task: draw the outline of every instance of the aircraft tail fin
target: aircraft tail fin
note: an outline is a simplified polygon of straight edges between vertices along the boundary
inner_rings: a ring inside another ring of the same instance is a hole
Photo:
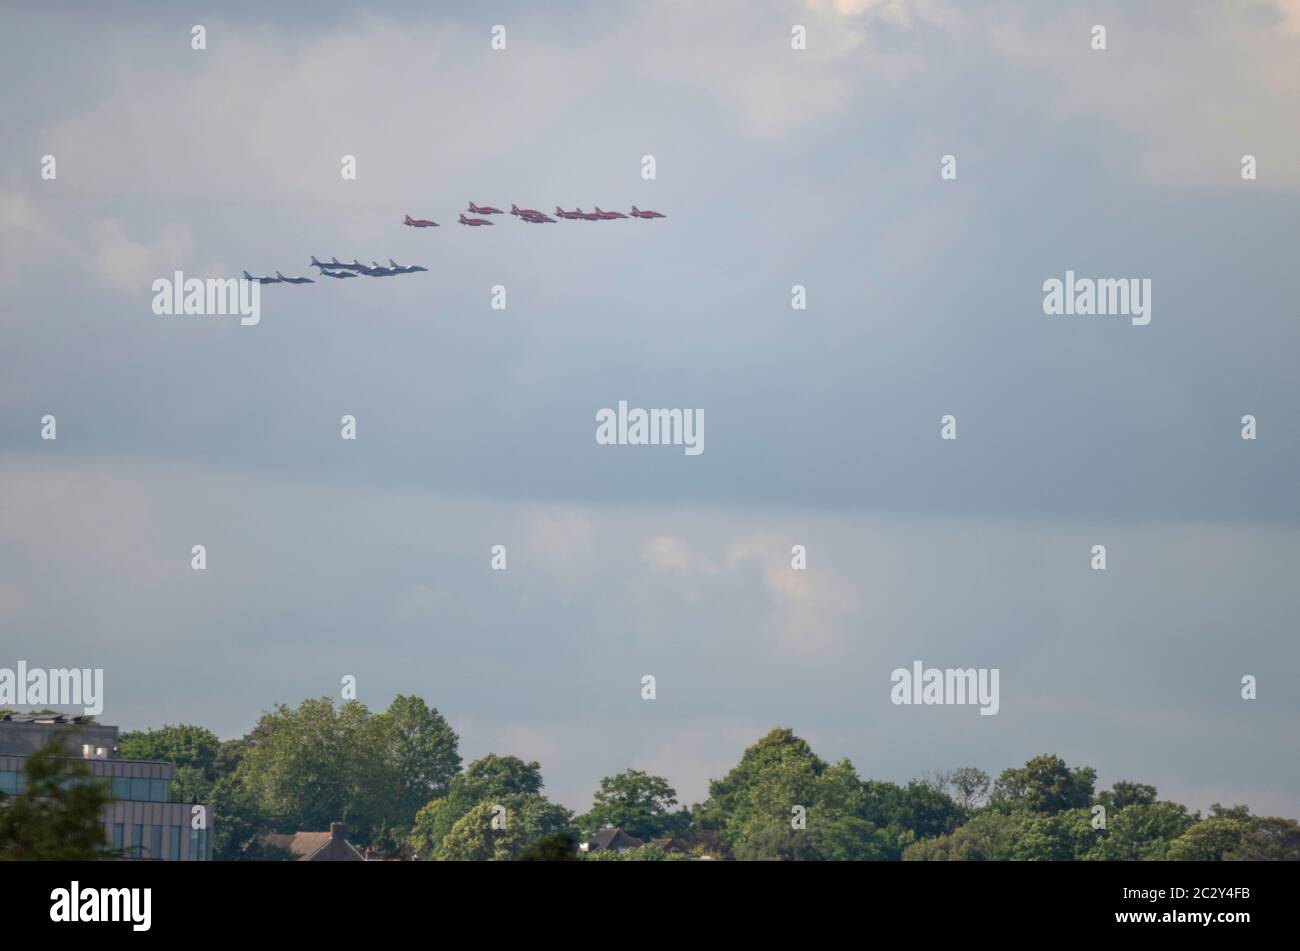
[[[277,278],[284,279],[284,275],[280,272],[278,270],[274,273],[276,273]]]
[[[253,280],[252,276],[244,269],[243,274],[244,279],[249,280]]]

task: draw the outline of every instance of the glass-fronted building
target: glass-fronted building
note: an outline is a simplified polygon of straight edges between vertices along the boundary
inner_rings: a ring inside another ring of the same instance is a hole
[[[27,755],[62,734],[71,749],[80,751],[84,762],[90,767],[94,781],[104,782],[114,797],[102,814],[110,854],[123,859],[163,861],[206,861],[211,859],[211,812],[207,805],[171,802],[170,797],[174,767],[169,763],[117,759],[117,727],[85,722],[79,718],[6,715],[0,719],[0,792],[13,796],[25,790],[24,763]],[[201,810],[203,828],[194,829],[196,810]]]

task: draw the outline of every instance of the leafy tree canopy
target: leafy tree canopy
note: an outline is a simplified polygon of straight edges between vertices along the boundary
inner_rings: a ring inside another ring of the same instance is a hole
[[[1053,755],[1042,755],[1029,760],[1022,769],[1009,768],[1003,771],[996,782],[992,798],[994,804],[1002,808],[1021,809],[1052,814],[1066,810],[1087,807],[1092,800],[1096,775],[1095,770],[1089,767],[1070,769],[1060,757]]]
[[[93,779],[90,767],[71,751],[62,737],[25,757],[23,770],[26,782],[24,791],[13,796],[0,795],[0,860],[83,861],[104,858],[107,845],[101,810],[113,799],[106,784]]]
[[[673,809],[677,804],[676,792],[665,779],[632,769],[602,779],[591,810],[577,820],[577,824],[587,834],[606,826],[619,827],[632,836],[645,840],[669,836],[684,832],[690,823],[689,812]]]

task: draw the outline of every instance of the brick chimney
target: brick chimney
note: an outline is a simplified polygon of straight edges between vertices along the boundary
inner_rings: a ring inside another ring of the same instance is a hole
[[[331,822],[330,829],[331,843],[341,846],[346,840],[346,833],[347,831],[346,824],[341,822]]]

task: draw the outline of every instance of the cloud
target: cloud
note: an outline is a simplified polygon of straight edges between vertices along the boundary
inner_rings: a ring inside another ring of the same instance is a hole
[[[15,175],[0,192],[0,284],[14,285],[22,278],[32,280],[52,263],[85,270],[99,284],[125,294],[148,294],[152,281],[161,276],[170,277],[174,269],[182,267],[195,245],[188,225],[164,224],[154,237],[142,240],[130,237],[125,223],[119,218],[100,218],[78,222],[74,228],[64,226],[52,208],[60,186],[57,179],[46,184],[48,191],[43,195],[22,186]],[[220,266],[210,266],[207,273],[222,275]]]
[[[825,658],[839,653],[851,619],[861,606],[856,594],[825,561],[815,566],[811,563],[807,569],[794,569],[792,562],[790,539],[766,533],[757,533],[737,540],[726,547],[725,564],[734,571],[753,564],[760,571],[763,589],[768,594],[774,615],[771,623],[781,652],[805,658]]]
[[[1296,32],[1300,32],[1300,0],[1273,0],[1284,28]]]
[[[153,240],[139,241],[130,238],[123,223],[115,218],[95,222],[89,229],[90,251],[89,262],[92,272],[105,284],[123,293],[140,292],[148,288],[156,278],[172,275],[173,270],[181,266],[193,247],[193,239],[187,226],[165,225]]]
[[[861,607],[852,590],[824,563],[816,570],[796,570],[792,565],[792,544],[788,538],[770,532],[748,534],[727,544],[721,559],[713,559],[696,550],[685,538],[656,534],[642,545],[641,557],[654,571],[682,577],[700,578],[725,572],[733,579],[746,579],[755,573],[766,598],[760,622],[772,638],[777,652],[810,658],[835,654],[851,618]],[[698,585],[689,589],[692,597],[698,597]]]
[[[568,804],[583,805],[599,778],[630,766],[656,769],[693,798],[771,726],[790,725],[832,757],[848,754],[866,776],[904,780],[926,768],[973,763],[996,771],[1049,749],[1107,775],[1195,788],[1237,785],[1280,812],[1296,787],[1296,763],[1279,756],[1295,718],[1296,694],[1266,675],[1296,662],[1285,633],[1300,604],[1288,570],[1300,551],[1300,529],[1197,523],[1130,525],[793,513],[797,534],[761,509],[572,505],[547,539],[593,536],[577,598],[557,586],[544,560],[512,559],[508,572],[491,572],[483,536],[537,518],[535,507],[427,492],[385,493],[349,485],[322,486],[168,462],[70,456],[61,425],[60,440],[37,453],[0,459],[0,479],[24,505],[0,507],[0,574],[22,598],[4,599],[3,622],[32,664],[106,667],[106,720],[132,729],[177,721],[203,723],[224,736],[241,736],[271,704],[336,693],[341,675],[356,674],[362,702],[381,710],[397,692],[419,694],[463,727],[466,756],[505,751],[541,760],[550,786]],[[992,719],[967,709],[894,707],[888,701],[890,670],[918,658],[933,666],[999,666],[1003,709]],[[1261,673],[1261,700],[1246,704],[1235,697],[1241,672]],[[1109,546],[1109,571],[1090,572],[1086,553],[1099,532]],[[788,552],[796,536],[808,546],[808,570],[792,570]],[[638,679],[648,671],[658,678],[658,700],[641,701]],[[1142,774],[1153,746],[1170,751],[1159,774]],[[208,570],[190,569],[190,545],[207,544]],[[652,571],[627,570],[637,552],[656,560]],[[1244,730],[1257,742],[1234,743]]]
[[[16,283],[20,277],[28,276],[47,259],[65,257],[75,253],[75,246],[55,223],[41,205],[21,184],[17,176],[12,175],[7,185],[0,187],[0,285],[8,286]],[[50,188],[57,188],[56,181],[45,183]]]
[[[567,562],[583,558],[592,552],[593,526],[590,518],[571,510],[550,509],[533,517],[530,542],[532,552],[552,563]]]
[[[657,535],[647,540],[642,547],[642,559],[654,570],[682,576],[693,574],[715,574],[719,569],[714,562],[693,550],[688,542],[680,538],[669,536]]]

